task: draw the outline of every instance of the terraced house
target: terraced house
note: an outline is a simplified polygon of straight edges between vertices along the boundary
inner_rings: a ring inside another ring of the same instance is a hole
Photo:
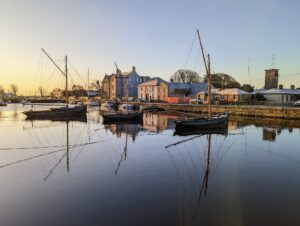
[[[162,101],[170,103],[184,103],[188,102],[192,98],[196,98],[198,92],[205,91],[207,88],[207,83],[202,82],[200,83],[193,83],[189,84],[185,83],[181,83],[167,82],[160,78],[156,77],[144,83],[138,85],[138,98],[147,101]]]
[[[119,98],[125,98],[126,94],[128,97],[137,98],[138,96],[137,86],[140,84],[150,80],[150,77],[146,76],[141,76],[136,72],[136,68],[133,66],[131,71],[127,72],[123,72],[119,69],[117,69],[115,74],[107,75],[105,75],[103,80],[102,83],[102,97],[106,99],[110,99],[111,100]]]

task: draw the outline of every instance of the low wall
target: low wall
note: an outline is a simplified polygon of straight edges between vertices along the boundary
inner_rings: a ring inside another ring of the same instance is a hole
[[[212,113],[218,113],[227,112],[231,116],[235,116],[258,117],[279,118],[286,119],[300,119],[300,108],[292,107],[282,107],[260,106],[253,105],[249,106],[236,106],[216,105],[212,105]],[[151,105],[151,106],[155,105],[155,106],[163,108],[167,110],[203,113],[207,113],[208,109],[207,105],[200,105],[180,104],[176,104],[154,103],[140,103],[140,106],[147,106]]]

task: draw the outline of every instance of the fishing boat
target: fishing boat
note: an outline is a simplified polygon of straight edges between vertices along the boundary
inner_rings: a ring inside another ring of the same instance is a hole
[[[65,56],[65,72],[60,68],[48,54],[43,48],[42,50],[63,75],[65,78],[65,84],[66,102],[66,106],[57,108],[52,108],[45,110],[31,110],[23,112],[27,117],[27,119],[32,119],[30,120],[37,119],[35,120],[43,119],[50,120],[57,119],[66,120],[70,120],[74,118],[82,117],[86,117],[87,107],[86,105],[80,105],[72,107],[69,106],[68,89],[68,75],[67,60],[67,56]]]
[[[208,53],[207,62],[206,60],[201,40],[199,30],[197,30],[198,37],[201,49],[203,59],[208,79],[208,117],[204,117],[196,118],[181,120],[174,121],[176,125],[176,128],[181,128],[183,127],[188,128],[211,129],[221,127],[227,127],[228,121],[228,115],[226,112],[221,114],[219,114],[212,116],[211,113],[211,83],[210,62],[210,57]]]

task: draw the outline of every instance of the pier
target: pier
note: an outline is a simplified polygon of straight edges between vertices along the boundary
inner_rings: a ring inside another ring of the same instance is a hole
[[[283,119],[287,119],[300,120],[300,107],[285,107],[254,105],[240,106],[242,105],[214,105],[212,108],[212,113],[221,113],[226,112],[230,115],[228,116],[255,117],[274,118]],[[156,106],[168,110],[185,112],[204,113],[208,113],[208,107],[205,105],[178,104],[154,103],[137,103],[140,105],[141,109],[145,107],[152,106]]]

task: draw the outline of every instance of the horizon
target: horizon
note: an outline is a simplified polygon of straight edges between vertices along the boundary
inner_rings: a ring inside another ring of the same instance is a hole
[[[72,5],[65,1],[45,1],[45,2],[13,0],[14,1],[2,1],[0,12],[1,37],[0,44],[2,50],[0,54],[1,65],[0,70],[1,79],[0,84],[7,90],[12,83],[19,85],[19,93],[28,94],[28,90],[33,90],[43,82],[48,81],[43,76],[42,70],[52,76],[53,82],[62,82],[57,71],[53,72],[54,67],[50,61],[46,61],[40,50],[45,47],[52,58],[62,60],[67,53],[71,63],[81,76],[84,81],[90,68],[90,81],[96,79],[101,81],[105,73],[110,74],[115,72],[115,61],[122,71],[130,71],[133,65],[137,68],[137,72],[142,76],[159,77],[168,81],[170,76],[179,69],[189,69],[195,71],[203,78],[205,72],[200,55],[199,43],[195,39],[196,29],[199,29],[206,54],[210,53],[212,60],[212,72],[229,74],[242,84],[250,84],[260,89],[264,84],[264,70],[273,67],[280,69],[279,83],[287,87],[291,85],[300,86],[298,63],[300,59],[298,35],[300,22],[298,12],[300,3],[296,1],[283,2],[278,0],[270,1],[237,2],[233,0],[229,0],[225,2],[213,3],[206,1],[156,1],[146,2],[132,0],[125,2],[115,0],[111,1],[74,1]],[[41,66],[41,59],[45,60]],[[248,64],[250,68],[248,77]],[[73,75],[77,73],[73,70]]]

